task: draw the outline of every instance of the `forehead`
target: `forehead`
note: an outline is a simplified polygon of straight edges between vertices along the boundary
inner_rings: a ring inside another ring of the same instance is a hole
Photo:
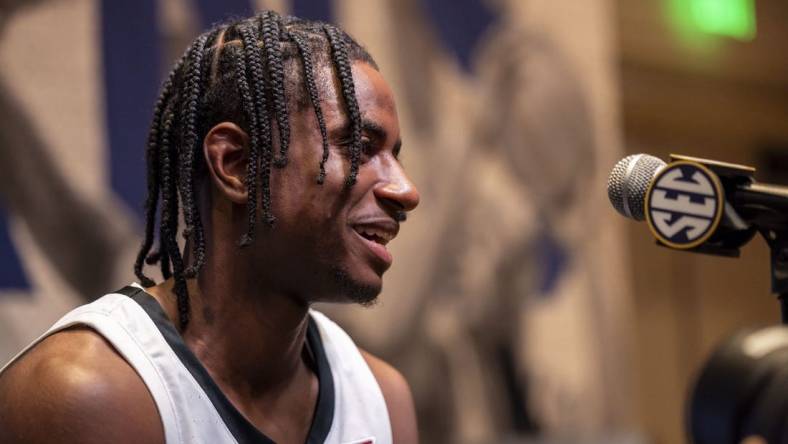
[[[385,127],[390,131],[397,132],[392,136],[398,136],[399,128],[396,106],[392,90],[379,71],[364,62],[354,62],[351,66],[356,98],[360,109],[362,119],[374,121]],[[341,85],[337,76],[333,74],[333,68],[329,66],[321,69],[327,70],[323,74],[332,74],[320,76],[323,84],[320,88],[321,100],[324,104],[323,111],[327,119],[334,122],[344,121],[346,107],[341,92]]]
[[[355,85],[356,96],[359,104],[363,103],[396,115],[396,107],[393,94],[388,84],[380,73],[368,64],[361,62],[352,64],[352,73]],[[362,115],[364,110],[362,106]]]

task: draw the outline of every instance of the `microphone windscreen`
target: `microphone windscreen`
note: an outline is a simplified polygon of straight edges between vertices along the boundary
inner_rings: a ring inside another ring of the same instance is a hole
[[[644,208],[644,203],[647,191],[651,182],[656,175],[667,163],[658,158],[647,154],[634,154],[624,158],[615,165],[609,176],[607,186],[608,196],[611,203],[618,212],[626,217],[641,221],[645,219]]]

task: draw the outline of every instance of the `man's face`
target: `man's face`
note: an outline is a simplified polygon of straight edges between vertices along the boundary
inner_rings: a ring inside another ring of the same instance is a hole
[[[416,208],[419,200],[418,191],[406,175],[398,159],[401,142],[399,125],[393,94],[380,73],[366,63],[356,62],[352,66],[356,94],[362,118],[362,150],[356,184],[349,188],[344,185],[350,168],[351,129],[337,80],[329,72],[317,78],[332,79],[318,84],[321,106],[328,132],[330,155],[325,165],[325,182],[321,185],[316,182],[323,150],[317,119],[311,105],[297,111],[291,100],[291,136],[288,165],[282,169],[274,169],[271,176],[272,210],[277,219],[274,229],[268,230],[257,240],[255,258],[267,279],[281,290],[310,301],[351,301],[365,303],[372,302],[382,289],[382,275],[390,266],[393,259],[386,245],[399,231],[398,215]]]

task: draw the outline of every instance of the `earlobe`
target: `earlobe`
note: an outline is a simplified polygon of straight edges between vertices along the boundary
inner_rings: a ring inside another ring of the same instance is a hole
[[[248,155],[248,137],[245,131],[235,124],[230,122],[221,122],[209,130],[205,137],[203,146],[205,158],[211,181],[221,194],[234,203],[243,204],[247,203],[247,189],[245,181]]]

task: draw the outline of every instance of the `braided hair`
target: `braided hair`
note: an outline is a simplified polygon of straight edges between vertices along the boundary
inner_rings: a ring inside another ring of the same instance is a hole
[[[282,168],[286,165],[291,134],[288,104],[294,104],[298,111],[310,105],[314,111],[322,139],[322,152],[317,183],[322,184],[325,178],[325,165],[329,155],[329,144],[316,77],[316,67],[331,66],[338,79],[352,134],[350,149],[350,171],[346,180],[347,187],[356,182],[361,150],[361,119],[351,72],[351,62],[362,61],[377,69],[377,65],[365,49],[338,27],[326,23],[281,16],[271,10],[255,16],[220,24],[197,37],[176,64],[164,82],[154,109],[146,150],[148,196],[145,203],[145,235],[134,265],[134,272],[144,287],[154,286],[155,282],[144,274],[144,264],[159,264],[164,279],[173,278],[181,330],[185,330],[189,324],[190,310],[186,280],[198,274],[206,259],[205,237],[196,195],[196,185],[206,174],[207,169],[201,153],[203,139],[211,128],[222,121],[232,121],[248,133],[250,142],[245,182],[248,192],[246,233],[239,240],[239,247],[253,244],[260,198],[263,222],[271,226],[276,222],[271,210],[270,174],[273,167]],[[177,238],[181,213],[185,226],[181,231],[189,251],[181,251]],[[274,153],[274,133],[278,133],[279,153]],[[154,250],[158,214],[158,245]]]

